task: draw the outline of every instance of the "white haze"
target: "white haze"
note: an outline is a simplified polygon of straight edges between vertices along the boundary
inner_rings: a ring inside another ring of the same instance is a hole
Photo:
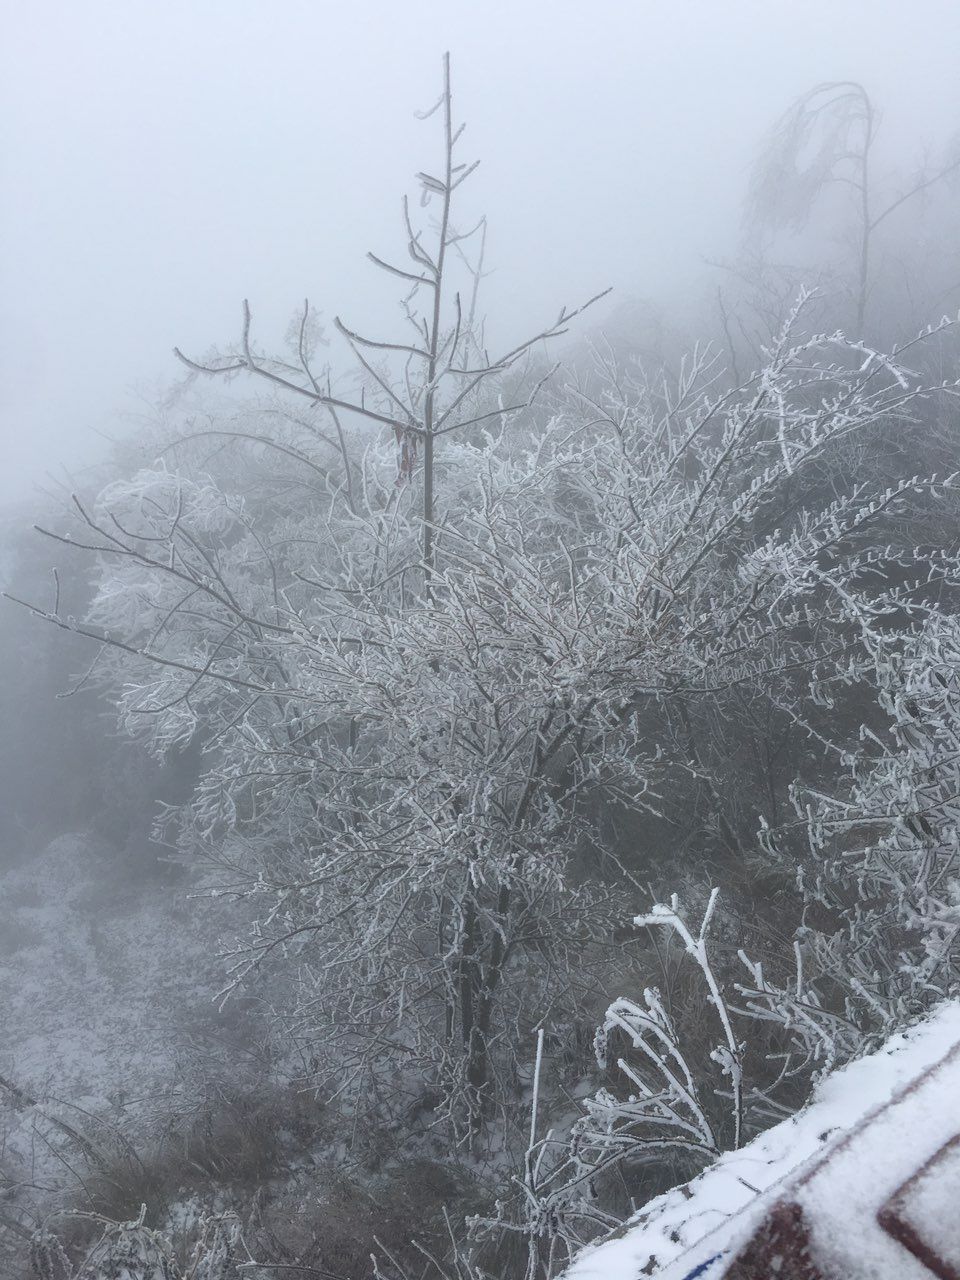
[[[176,369],[169,351],[175,343],[196,353],[236,337],[241,297],[250,297],[265,342],[282,335],[288,316],[306,294],[325,313],[374,326],[388,291],[363,256],[368,247],[389,253],[398,243],[399,197],[436,154],[435,126],[413,117],[437,95],[442,51],[451,49],[457,110],[468,120],[467,149],[482,160],[471,198],[491,222],[488,309],[524,328],[610,283],[623,296],[670,298],[690,289],[704,256],[723,255],[733,245],[749,159],[772,119],[799,93],[822,79],[859,78],[883,109],[886,155],[908,168],[941,144],[960,106],[960,8],[954,0],[805,0],[801,3],[622,0],[454,3],[299,0],[83,0],[5,0],[0,63],[3,187],[0,226],[2,499],[25,493],[50,469],[79,466],[102,449],[97,432],[117,433]]]

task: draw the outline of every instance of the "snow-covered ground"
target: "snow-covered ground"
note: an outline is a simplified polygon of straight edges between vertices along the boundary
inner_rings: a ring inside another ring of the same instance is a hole
[[[70,1143],[51,1115],[96,1138],[121,1127],[126,1138],[145,1137],[160,1118],[189,1107],[202,1083],[217,1078],[249,1079],[267,1068],[258,1055],[259,1031],[257,1012],[237,1001],[219,1012],[212,998],[223,983],[223,962],[218,958],[219,936],[243,926],[227,902],[191,902],[186,884],[130,866],[119,855],[99,850],[85,837],[68,834],[0,877],[0,1027],[0,1198],[19,1209],[41,1205],[47,1188],[69,1186]]]

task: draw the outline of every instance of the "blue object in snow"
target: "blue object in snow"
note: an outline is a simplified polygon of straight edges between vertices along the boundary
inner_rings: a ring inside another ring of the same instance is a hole
[[[704,1276],[708,1269],[716,1262],[722,1258],[722,1252],[712,1256],[697,1266],[684,1277],[684,1280],[694,1280],[698,1277]]]

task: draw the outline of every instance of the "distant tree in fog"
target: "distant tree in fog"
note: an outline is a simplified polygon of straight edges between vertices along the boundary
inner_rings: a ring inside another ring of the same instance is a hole
[[[751,220],[757,228],[802,230],[819,200],[830,188],[839,187],[853,191],[856,247],[854,336],[863,337],[871,286],[873,247],[877,231],[901,207],[960,170],[960,154],[953,155],[937,166],[925,168],[896,194],[882,194],[875,174],[874,151],[880,120],[879,113],[864,86],[851,80],[820,84],[797,99],[778,121],[755,164],[752,176],[749,205]]]

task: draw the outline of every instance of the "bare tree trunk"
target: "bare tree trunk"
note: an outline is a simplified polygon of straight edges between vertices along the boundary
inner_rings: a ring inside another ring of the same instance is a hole
[[[869,281],[871,238],[873,229],[870,206],[869,168],[870,152],[874,135],[874,115],[872,103],[864,91],[863,98],[866,123],[863,150],[860,158],[861,236],[857,304],[856,331],[855,336],[861,340],[864,336],[864,329]]]
[[[445,161],[442,210],[437,255],[426,391],[424,403],[422,546],[424,569],[424,589],[427,600],[432,600],[432,579],[435,567],[434,511],[434,439],[435,427],[434,414],[435,392],[441,336],[444,271],[448,241],[453,173],[453,149],[452,108],[449,53],[445,53],[443,61],[444,71],[443,103],[444,117]]]

